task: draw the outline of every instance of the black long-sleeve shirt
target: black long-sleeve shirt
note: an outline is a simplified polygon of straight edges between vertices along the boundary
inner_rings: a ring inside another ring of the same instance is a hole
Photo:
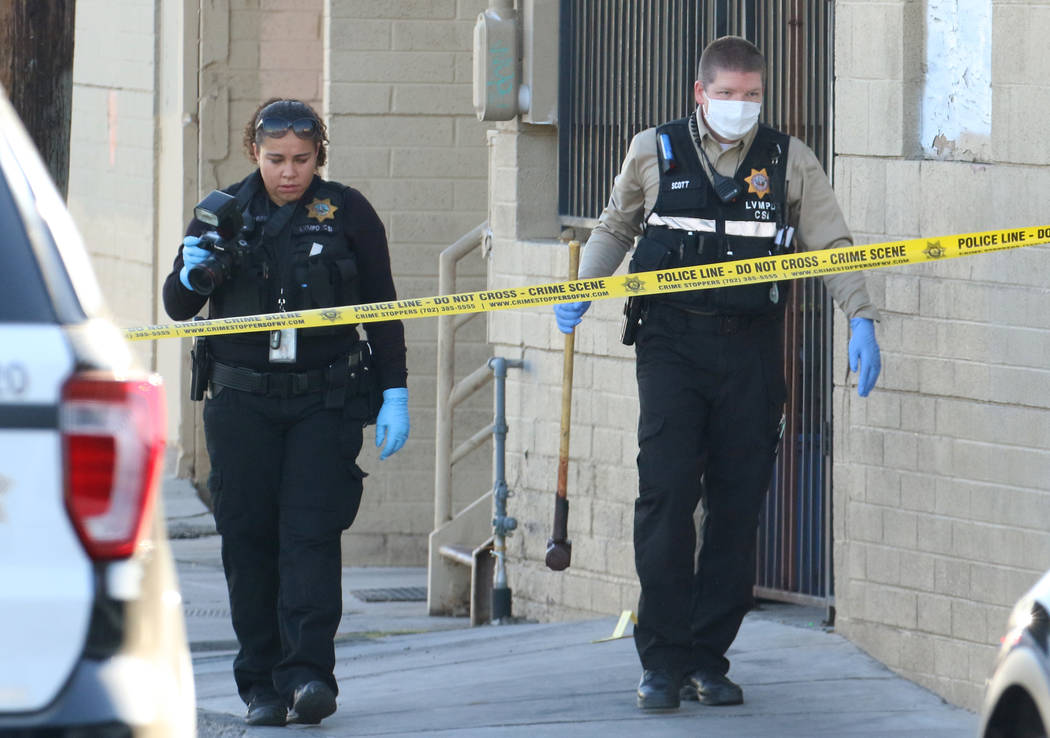
[[[357,262],[361,303],[396,300],[385,229],[374,209],[362,194],[353,188],[346,188],[339,206],[345,209],[340,215]],[[261,371],[300,371],[325,367],[347,349],[346,338],[339,336],[311,336],[308,328],[298,336],[296,362],[288,364],[269,363],[266,333],[260,333],[255,340],[229,340],[220,335],[208,339],[213,355],[220,361]],[[406,386],[407,375],[404,330],[400,320],[364,323],[382,389]],[[193,318],[210,299],[188,289],[180,282],[179,274],[184,264],[180,245],[171,273],[166,278],[162,292],[165,309],[172,319],[181,320]],[[257,207],[270,208],[265,190],[261,185],[252,202],[252,213]],[[185,235],[198,236],[210,227],[194,218],[188,226]],[[323,181],[317,175],[296,206],[309,201]],[[236,195],[243,181],[223,190]],[[276,312],[279,308],[274,304],[266,312]]]

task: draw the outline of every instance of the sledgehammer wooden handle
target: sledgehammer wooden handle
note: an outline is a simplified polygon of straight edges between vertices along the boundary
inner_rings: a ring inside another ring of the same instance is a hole
[[[567,484],[570,435],[575,332],[565,335],[563,367],[560,437],[555,508],[551,539],[547,542],[546,565],[553,570],[563,570],[569,566],[571,558],[571,543],[567,539],[567,523],[568,513]],[[578,241],[572,240],[569,244],[569,280],[575,280],[578,276],[580,245]]]

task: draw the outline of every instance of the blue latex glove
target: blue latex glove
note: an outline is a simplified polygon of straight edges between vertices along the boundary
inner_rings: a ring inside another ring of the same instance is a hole
[[[850,370],[858,375],[858,395],[865,398],[873,388],[881,370],[881,360],[879,347],[876,341],[872,319],[858,317],[850,320],[851,334],[848,346],[848,354]]]
[[[590,305],[590,301],[583,302],[561,303],[553,306],[557,324],[560,331],[567,334],[574,333],[574,327],[582,321],[582,317],[588,309]]]
[[[383,391],[383,402],[376,421],[376,435],[375,444],[377,448],[385,443],[380,459],[385,459],[398,451],[405,443],[409,435],[410,425],[408,409],[408,388],[391,388]]]
[[[185,288],[192,291],[188,278],[188,272],[194,267],[201,263],[209,256],[210,252],[198,245],[201,241],[200,237],[188,236],[183,239],[183,246],[182,253],[184,265],[180,271],[179,276],[180,281]]]

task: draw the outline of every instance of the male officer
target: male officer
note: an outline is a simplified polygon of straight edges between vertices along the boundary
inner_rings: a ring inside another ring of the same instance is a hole
[[[641,586],[635,641],[643,669],[636,700],[641,709],[676,709],[682,697],[715,706],[742,702],[742,689],[727,677],[729,661],[724,657],[753,601],[757,517],[771,476],[786,393],[781,352],[782,318],[788,284],[764,283],[648,297],[636,331],[636,370],[640,406],[638,470],[639,486],[634,529],[636,566]],[[638,237],[631,272],[716,263],[772,254],[795,248],[820,249],[853,244],[828,180],[812,151],[799,140],[759,124],[766,60],[756,47],[742,38],[730,36],[715,40],[703,51],[694,88],[696,114],[637,134],[632,141],[608,203],[582,254],[580,278],[610,276]],[[851,321],[850,366],[859,372],[858,393],[868,395],[881,369],[872,321],[879,318],[858,272],[825,277],[827,288]],[[585,302],[554,306],[559,330],[571,333],[590,304]],[[694,568],[695,533],[692,516],[702,496],[707,504],[701,550]]]

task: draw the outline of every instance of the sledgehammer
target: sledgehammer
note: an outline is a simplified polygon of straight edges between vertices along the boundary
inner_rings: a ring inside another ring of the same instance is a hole
[[[552,536],[548,541],[545,562],[548,568],[555,571],[560,571],[569,567],[571,558],[571,541],[567,540],[567,527],[568,513],[567,486],[574,352],[574,333],[565,334],[563,368],[559,460]],[[569,280],[575,280],[578,276],[580,245],[578,241],[569,241]]]

